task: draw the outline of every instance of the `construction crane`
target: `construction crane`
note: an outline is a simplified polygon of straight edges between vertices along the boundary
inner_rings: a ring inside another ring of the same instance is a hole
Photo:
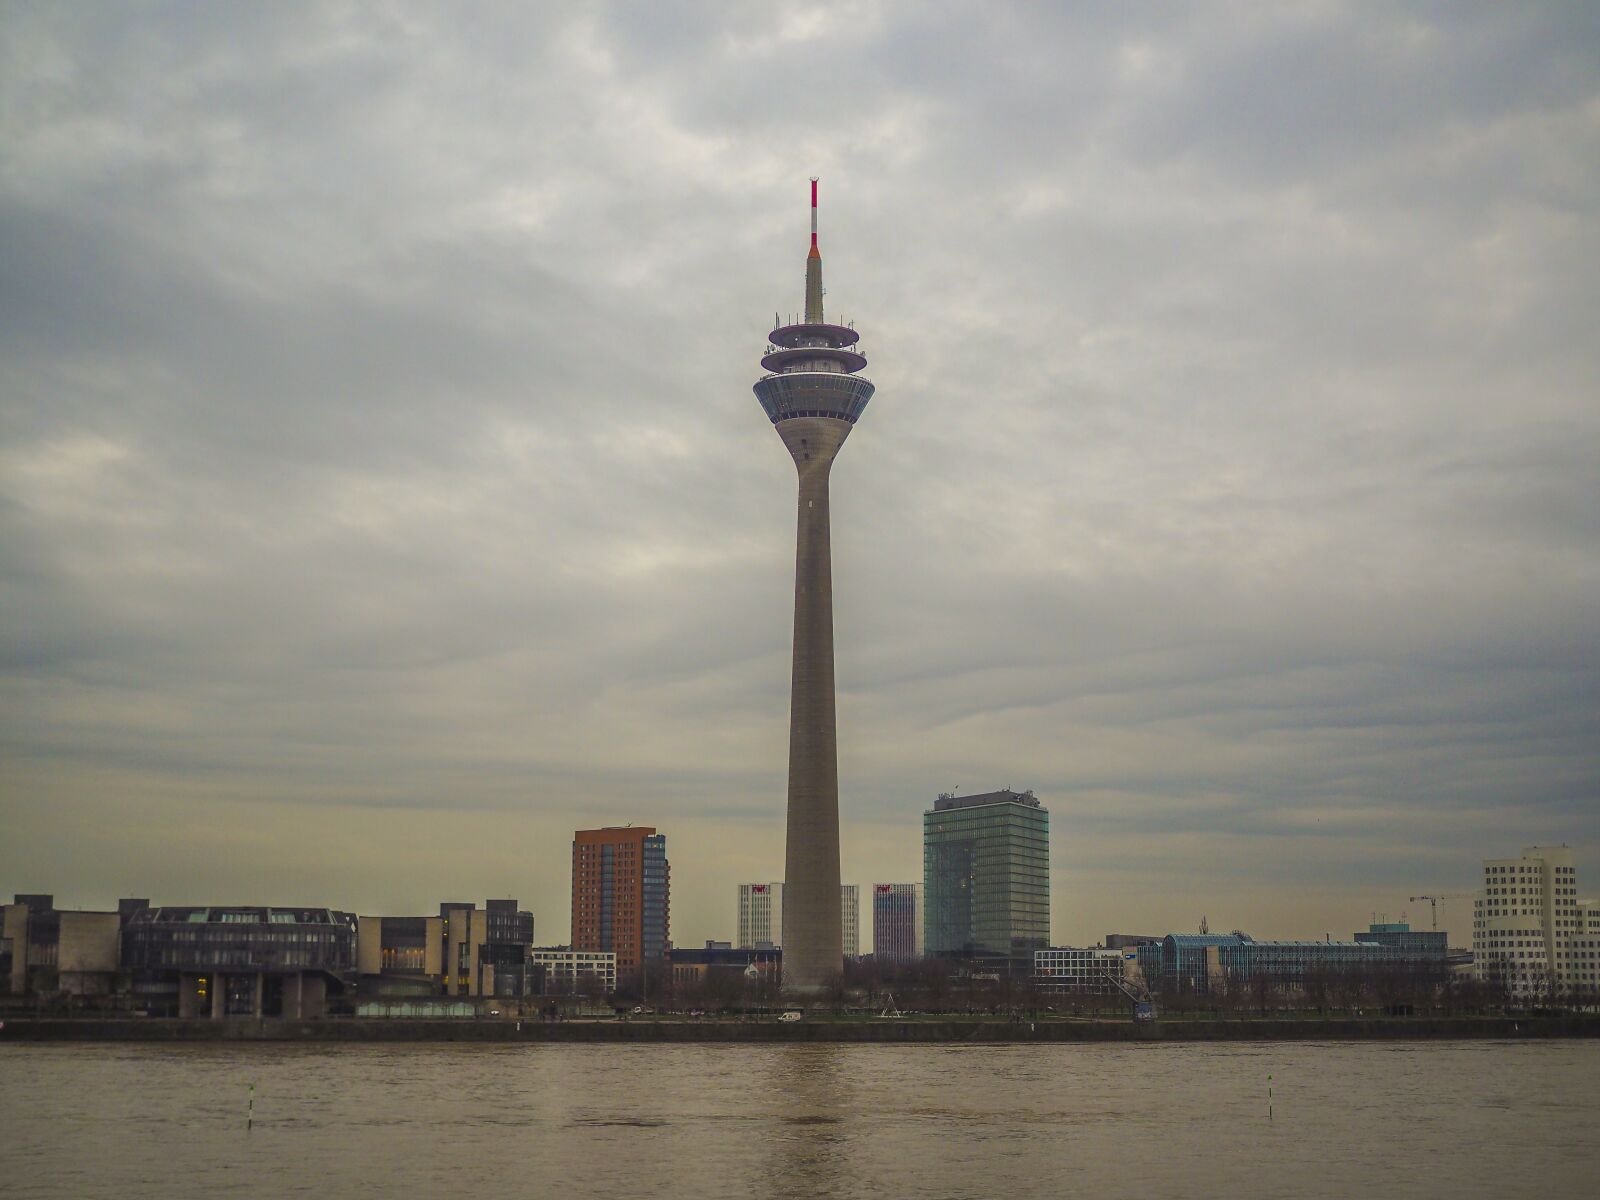
[[[1452,894],[1422,895],[1409,897],[1410,902],[1429,901],[1432,912],[1432,929],[1437,932],[1437,904],[1442,901],[1474,898],[1470,894]]]
[[[1131,950],[1125,950],[1122,955],[1121,967],[1109,966],[1105,972],[1105,978],[1132,1003],[1132,1018],[1136,1024],[1154,1021],[1157,1017],[1153,995],[1137,962],[1137,954]]]

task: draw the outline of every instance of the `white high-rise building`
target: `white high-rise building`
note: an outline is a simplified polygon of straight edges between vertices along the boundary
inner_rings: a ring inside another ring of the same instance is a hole
[[[841,888],[841,920],[843,953],[846,959],[855,959],[860,956],[859,941],[859,885],[843,884]]]
[[[873,890],[873,952],[875,960],[882,962],[912,961],[923,957],[924,928],[923,923],[923,883],[877,883]]]
[[[738,885],[738,948],[753,949],[765,943],[778,947],[783,946],[783,882],[742,884]],[[849,958],[859,957],[859,885],[840,885],[843,952]]]
[[[1600,908],[1591,901],[1579,900],[1572,850],[1562,847],[1527,847],[1518,858],[1483,860],[1484,886],[1475,903],[1473,934],[1474,971],[1478,978],[1503,984],[1512,995],[1532,998],[1600,992]]]
[[[763,944],[780,947],[782,943],[782,900],[783,884],[779,882],[739,884],[737,947],[741,949],[753,949]]]

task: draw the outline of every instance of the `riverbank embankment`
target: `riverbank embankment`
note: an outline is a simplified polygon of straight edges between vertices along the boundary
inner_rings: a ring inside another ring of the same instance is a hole
[[[310,1021],[240,1018],[200,1020],[65,1018],[7,1018],[0,1030],[0,1046],[9,1041],[267,1042],[696,1043],[970,1043],[1174,1042],[1600,1038],[1600,1015],[1535,1017],[1344,1018],[1326,1019],[1167,1019],[1139,1025],[1127,1020],[862,1019],[815,1017],[789,1024],[774,1020],[650,1019],[547,1021],[503,1018],[441,1020],[419,1019],[341,1018]]]

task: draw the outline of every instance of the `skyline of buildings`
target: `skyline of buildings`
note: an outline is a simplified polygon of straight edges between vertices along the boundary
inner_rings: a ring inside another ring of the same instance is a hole
[[[1552,971],[1580,981],[1600,982],[1600,906],[1579,894],[1573,849],[1563,846],[1526,848],[1518,858],[1483,859],[1485,891],[1477,896],[1457,892],[1439,899],[1470,901],[1476,906],[1472,923],[1452,923],[1447,916],[1445,929],[1417,930],[1403,922],[1380,921],[1374,908],[1370,929],[1354,935],[1357,941],[1421,948],[1443,943],[1454,929],[1457,950],[1473,947],[1482,963],[1501,953],[1516,972],[1532,977]],[[474,916],[472,904],[441,903],[439,916],[364,916],[358,919],[371,923],[372,945],[380,947],[383,969],[438,973],[449,958],[456,987],[472,992],[485,946],[534,942],[534,915],[505,899],[490,899]],[[927,935],[926,879],[923,883],[867,883],[870,906],[864,914],[859,909],[860,884],[841,884],[841,931],[852,925],[852,896],[856,899],[851,957],[878,954],[898,960],[905,951],[886,948],[897,938],[915,940],[921,922],[924,952],[937,953]],[[652,945],[711,943],[726,935],[728,944],[748,949],[778,930],[771,943],[782,946],[783,884],[773,881],[739,885],[733,929],[717,924],[674,938],[667,920]],[[617,834],[640,842],[654,836],[658,851],[662,915],[669,906],[665,838],[651,827],[624,827],[574,832],[592,838]],[[1026,804],[1032,793],[1003,791],[962,798],[940,796],[980,810],[996,797]],[[464,912],[446,946],[441,938],[454,908]],[[568,883],[574,891],[586,879],[582,860],[575,857],[577,873]],[[0,939],[26,940],[21,930],[0,925]],[[925,856],[929,845],[927,823],[941,810],[938,803],[924,814]],[[633,857],[621,858],[623,891],[632,887],[627,872]],[[639,920],[618,924],[617,932],[644,928],[642,906]],[[1043,825],[1039,849],[1048,854],[1048,825]],[[628,946],[623,944],[624,964],[636,965]],[[872,943],[858,927],[867,921]],[[22,968],[7,959],[7,972]],[[1065,945],[1060,939],[1050,939],[1052,948]],[[47,921],[61,918],[52,910]]]
[[[625,983],[652,989],[637,969],[640,961],[660,961],[678,985],[710,986],[715,977],[720,996],[737,995],[744,981],[780,979],[785,888],[771,882],[739,885],[739,948],[724,940],[677,947],[663,928],[659,960],[638,950],[655,939],[630,937],[638,922],[614,920],[611,947],[535,945],[535,916],[512,899],[440,902],[437,916],[358,915],[330,908],[245,905],[153,905],[146,899],[122,899],[114,912],[57,910],[51,894],[22,893],[0,908],[0,994],[60,994],[180,1018],[470,1015],[492,1004],[556,995],[600,998]],[[1600,905],[1580,895],[1573,852],[1565,847],[1526,847],[1518,857],[1486,859],[1472,953],[1450,948],[1448,930],[1413,930],[1407,922],[1374,921],[1349,939],[1259,939],[1237,929],[1227,933],[1109,934],[1096,946],[1044,945],[1022,954],[1015,935],[1003,942],[972,939],[957,953],[924,946],[926,954],[978,979],[1031,979],[1041,990],[1101,997],[1148,988],[1170,998],[1299,997],[1308,1004],[1336,1003],[1346,982],[1428,989],[1467,976],[1509,1002],[1600,996]],[[930,863],[957,864],[973,912],[999,884],[1006,897],[1033,892],[1028,862],[1047,832],[1045,809],[1031,792],[1002,791],[958,799],[946,793],[926,815]],[[643,903],[653,875],[666,881],[665,836],[646,826],[574,831],[575,889],[586,893],[597,876],[601,910]],[[874,958],[891,965],[914,957],[917,884],[874,884]],[[848,931],[855,886],[841,887],[841,926]]]

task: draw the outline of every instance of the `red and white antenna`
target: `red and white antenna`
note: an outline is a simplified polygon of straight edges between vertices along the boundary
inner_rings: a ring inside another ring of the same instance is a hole
[[[818,177],[811,177],[811,254],[818,254]]]

